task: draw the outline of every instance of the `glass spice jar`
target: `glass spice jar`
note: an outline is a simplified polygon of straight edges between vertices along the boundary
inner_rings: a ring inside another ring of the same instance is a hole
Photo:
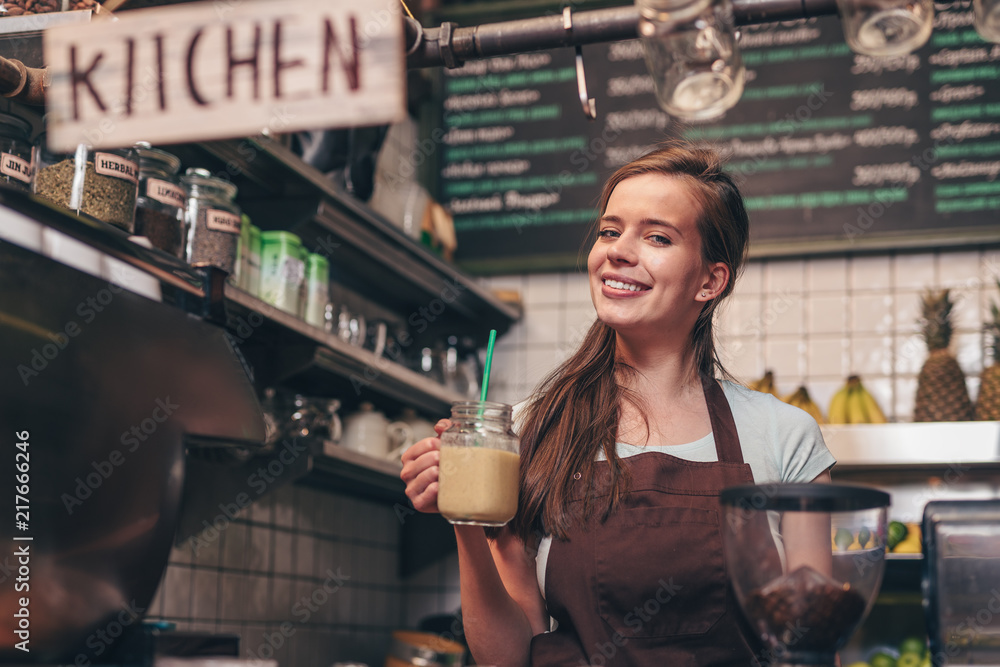
[[[81,143],[73,154],[51,152],[47,145],[47,133],[43,131],[36,138],[33,149],[33,193],[77,214],[85,214],[114,225],[130,233],[134,232],[134,222],[138,185],[138,156],[134,148],[96,149]]]
[[[300,238],[291,232],[283,231],[267,231],[261,233],[261,261],[259,298],[292,315],[300,316],[300,301],[301,289],[305,276],[305,263],[302,258],[302,247]]]
[[[32,147],[29,138],[31,127],[27,121],[17,116],[0,113],[0,182],[13,188],[25,192],[31,192],[32,166]]]
[[[184,215],[186,200],[186,192],[179,182],[177,175],[180,165],[180,159],[170,153],[154,148],[147,142],[138,142],[135,147],[139,158],[139,193],[137,199],[135,233],[149,239],[153,246],[175,257],[182,257],[184,248]]]
[[[228,273],[233,272],[237,254],[237,248],[242,222],[240,209],[234,201],[238,190],[235,185],[225,180],[212,176],[208,170],[199,168],[188,168],[180,180],[187,190],[188,195],[186,213],[187,234],[185,258],[191,266],[214,266]]]

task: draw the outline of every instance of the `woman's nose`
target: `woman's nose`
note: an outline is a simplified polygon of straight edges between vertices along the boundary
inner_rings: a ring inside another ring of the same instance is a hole
[[[615,262],[631,264],[635,263],[636,259],[636,250],[633,242],[627,235],[623,235],[616,238],[613,243],[609,246],[607,254],[609,259]]]

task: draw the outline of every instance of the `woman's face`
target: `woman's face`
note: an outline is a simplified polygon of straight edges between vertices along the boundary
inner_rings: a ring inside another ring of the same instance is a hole
[[[722,286],[717,285],[718,267],[729,277],[723,264],[707,265],[702,259],[702,240],[697,224],[702,208],[682,179],[651,173],[627,178],[616,186],[609,199],[606,210],[599,223],[597,239],[588,257],[591,294],[599,319],[621,334],[646,334],[656,338],[681,335],[686,340],[705,301],[713,297]]]

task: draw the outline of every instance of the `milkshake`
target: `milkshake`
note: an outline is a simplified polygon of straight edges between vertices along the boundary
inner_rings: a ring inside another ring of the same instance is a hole
[[[517,453],[486,447],[455,447],[442,445],[440,452],[438,506],[440,513],[452,523],[497,526],[504,525],[514,516],[517,506],[519,457]]]
[[[502,526],[512,519],[517,510],[519,458],[519,441],[511,430],[511,406],[499,403],[468,401],[452,404],[451,428],[442,433],[439,466],[438,510],[450,523],[489,526]]]

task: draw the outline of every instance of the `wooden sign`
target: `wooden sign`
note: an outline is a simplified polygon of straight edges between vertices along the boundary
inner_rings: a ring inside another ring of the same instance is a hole
[[[405,115],[405,65],[401,19],[398,0],[357,1],[353,0],[217,0],[121,13],[117,21],[95,21],[89,25],[54,28],[43,34],[44,55],[52,82],[46,94],[49,147],[53,150],[70,152],[81,142],[97,147],[122,147],[140,140],[156,143],[171,143],[310,129],[391,123]]]

